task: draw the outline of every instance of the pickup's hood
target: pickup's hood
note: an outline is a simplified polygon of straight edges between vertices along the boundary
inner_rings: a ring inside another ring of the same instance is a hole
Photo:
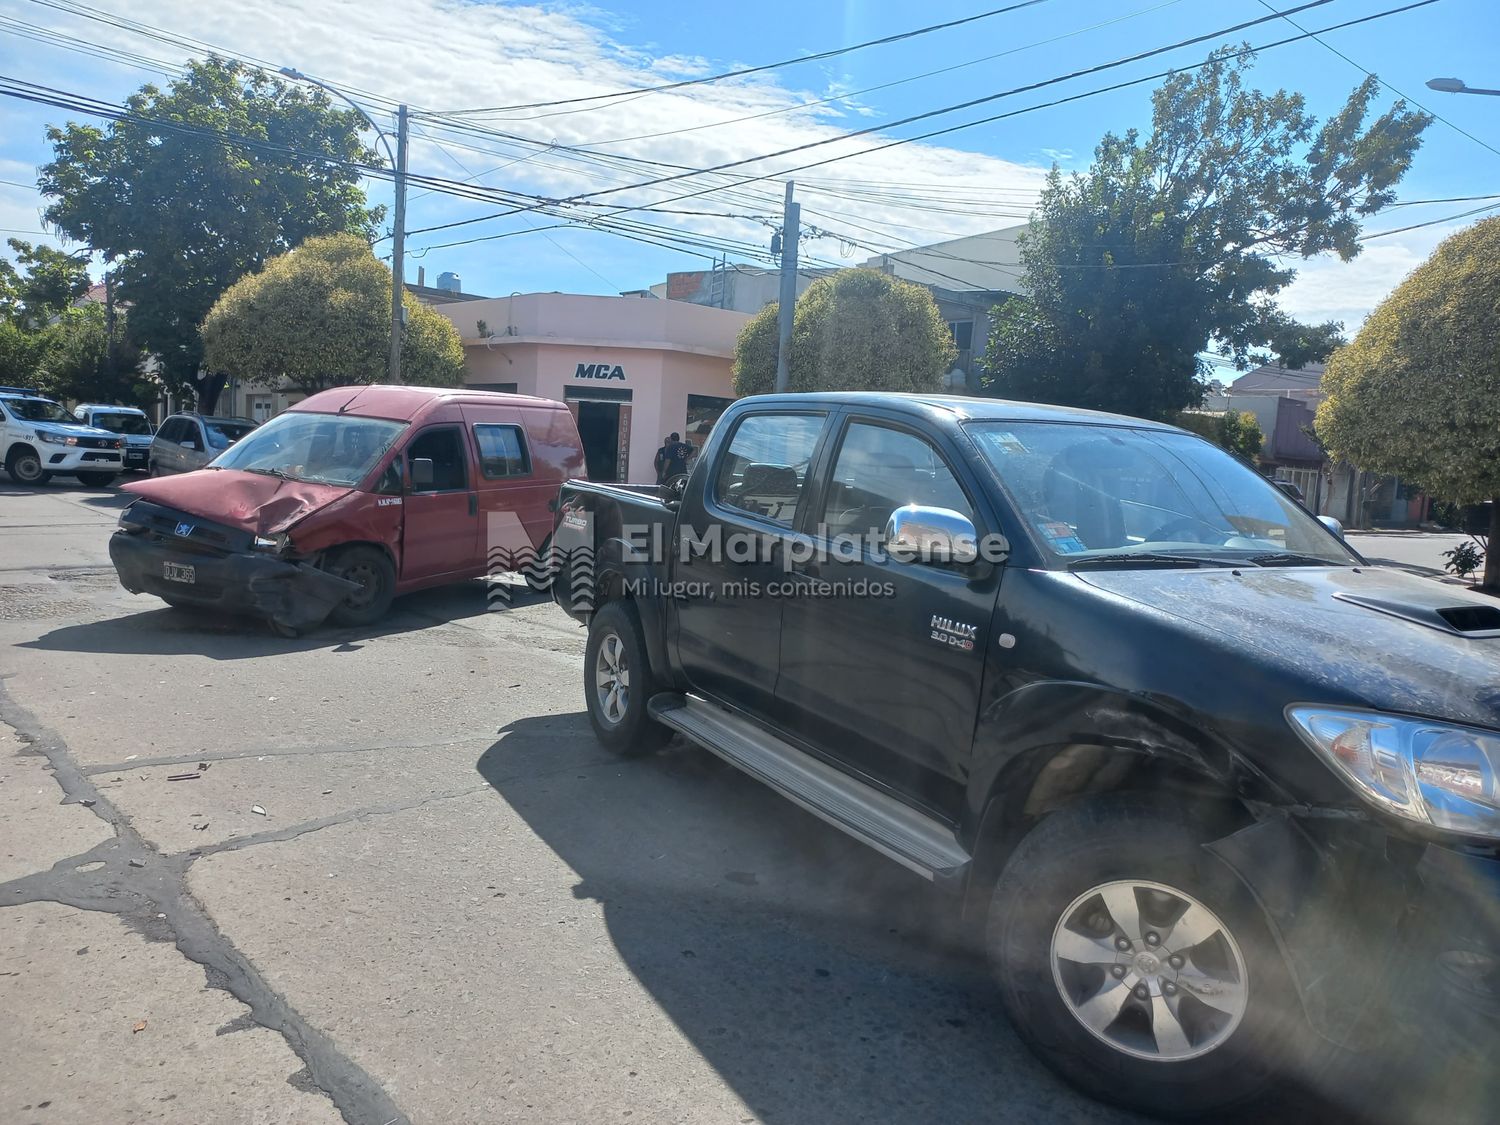
[[[288,480],[273,476],[230,469],[204,469],[183,474],[127,483],[121,490],[174,509],[255,534],[269,535],[290,528],[294,523],[351,493],[349,487]]]
[[[80,423],[46,422],[24,422],[39,432],[68,436],[117,439],[122,436],[107,430]]]
[[[1500,600],[1391,568],[1245,568],[1237,573],[1229,569],[1101,571],[1077,576],[1093,587],[1166,613],[1193,627],[1236,638],[1251,657],[1244,674],[1254,674],[1253,664],[1273,663],[1307,681],[1307,702],[1318,702],[1321,687],[1334,699],[1353,694],[1371,707],[1500,728],[1500,636],[1454,632],[1438,611],[1461,607],[1500,610]]]

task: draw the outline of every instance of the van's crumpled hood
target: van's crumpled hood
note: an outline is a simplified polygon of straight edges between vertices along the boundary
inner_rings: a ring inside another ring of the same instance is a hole
[[[286,530],[300,520],[351,493],[350,487],[289,480],[265,474],[229,469],[203,469],[183,474],[128,483],[120,487],[125,491],[166,506],[255,534],[267,535]]]
[[[1258,568],[1247,566],[1236,573],[1228,569],[1095,571],[1076,575],[1087,584],[1178,618],[1192,627],[1235,638],[1249,650],[1245,675],[1254,675],[1256,663],[1273,662],[1307,681],[1307,702],[1318,702],[1320,686],[1327,685],[1326,698],[1359,697],[1368,707],[1500,728],[1500,638],[1455,635],[1334,596],[1366,598],[1415,609],[1470,605],[1496,607],[1500,602],[1458,587],[1387,567],[1335,568],[1294,567]]]

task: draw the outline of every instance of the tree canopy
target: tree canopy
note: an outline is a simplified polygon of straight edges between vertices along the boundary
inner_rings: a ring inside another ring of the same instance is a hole
[[[376,259],[364,240],[352,234],[311,238],[295,250],[269,260],[262,271],[245,276],[227,290],[210,311],[201,327],[207,364],[252,384],[287,387],[309,393],[333,386],[387,381],[392,272]],[[461,385],[463,381],[462,340],[451,322],[407,293],[404,297],[406,316],[400,378],[406,384]]]
[[[789,373],[790,391],[838,390],[937,391],[958,355],[952,336],[930,292],[922,286],[892,278],[873,269],[852,269],[816,280],[802,295],[795,306]],[[778,305],[767,305],[743,328],[736,344],[735,390],[740,396],[773,392],[778,353]]]
[[[1255,461],[1263,448],[1264,435],[1257,418],[1253,412],[1230,410],[1220,413],[1184,412],[1173,419],[1173,423],[1208,439],[1228,451],[1236,454],[1251,462]]]
[[[105,128],[76,124],[47,130],[55,158],[40,171],[39,187],[53,199],[45,218],[107,259],[116,279],[118,300],[129,307],[131,341],[160,358],[159,377],[174,391],[193,394],[209,409],[221,382],[198,379],[203,355],[198,326],[225,288],[272,256],[319,234],[339,232],[370,234],[382,211],[367,209],[357,166],[376,163],[376,154],[359,139],[364,123],[358,113],[334,108],[322,91],[309,91],[233,62],[213,59],[189,63],[187,73],[164,90],[149,84],[127,99],[125,115]]]
[[[1451,236],[1374,311],[1352,343],[1333,354],[1321,382],[1327,396],[1316,414],[1316,431],[1331,453],[1363,470],[1400,477],[1457,504],[1493,499],[1489,554],[1484,579],[1485,588],[1500,589],[1500,424],[1500,218],[1490,218]]]
[[[13,238],[7,241],[14,263],[0,256],[0,319],[32,329],[40,327],[87,292],[90,285],[87,264],[83,257]]]
[[[1152,133],[1105,134],[1089,172],[1065,177],[1054,167],[1020,248],[1028,297],[1013,299],[999,308],[987,353],[987,390],[1000,395],[1162,418],[1201,401],[1203,372],[1197,355],[1215,339],[1242,364],[1253,346],[1269,343],[1268,327],[1276,323],[1270,298],[1296,276],[1280,259],[1334,252],[1346,261],[1358,254],[1360,221],[1390,203],[1430,119],[1398,102],[1366,125],[1379,85],[1371,76],[1321,128],[1297,92],[1260,93],[1243,85],[1253,57],[1246,47],[1213,52],[1205,66],[1171,76],[1154,94]]]

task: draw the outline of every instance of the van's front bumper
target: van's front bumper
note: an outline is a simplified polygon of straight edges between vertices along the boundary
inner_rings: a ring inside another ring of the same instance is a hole
[[[300,631],[317,627],[346,596],[359,590],[359,584],[334,576],[309,564],[252,553],[209,554],[176,549],[152,535],[121,530],[112,535],[108,548],[122,586],[132,593],[148,593],[172,601],[233,613],[262,617],[283,628]]]

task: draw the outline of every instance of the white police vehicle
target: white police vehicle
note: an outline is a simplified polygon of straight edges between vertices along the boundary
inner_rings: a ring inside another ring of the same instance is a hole
[[[0,460],[13,482],[22,485],[41,485],[55,475],[73,476],[88,487],[107,487],[124,469],[122,436],[77,422],[61,405],[28,389],[0,386]]]

